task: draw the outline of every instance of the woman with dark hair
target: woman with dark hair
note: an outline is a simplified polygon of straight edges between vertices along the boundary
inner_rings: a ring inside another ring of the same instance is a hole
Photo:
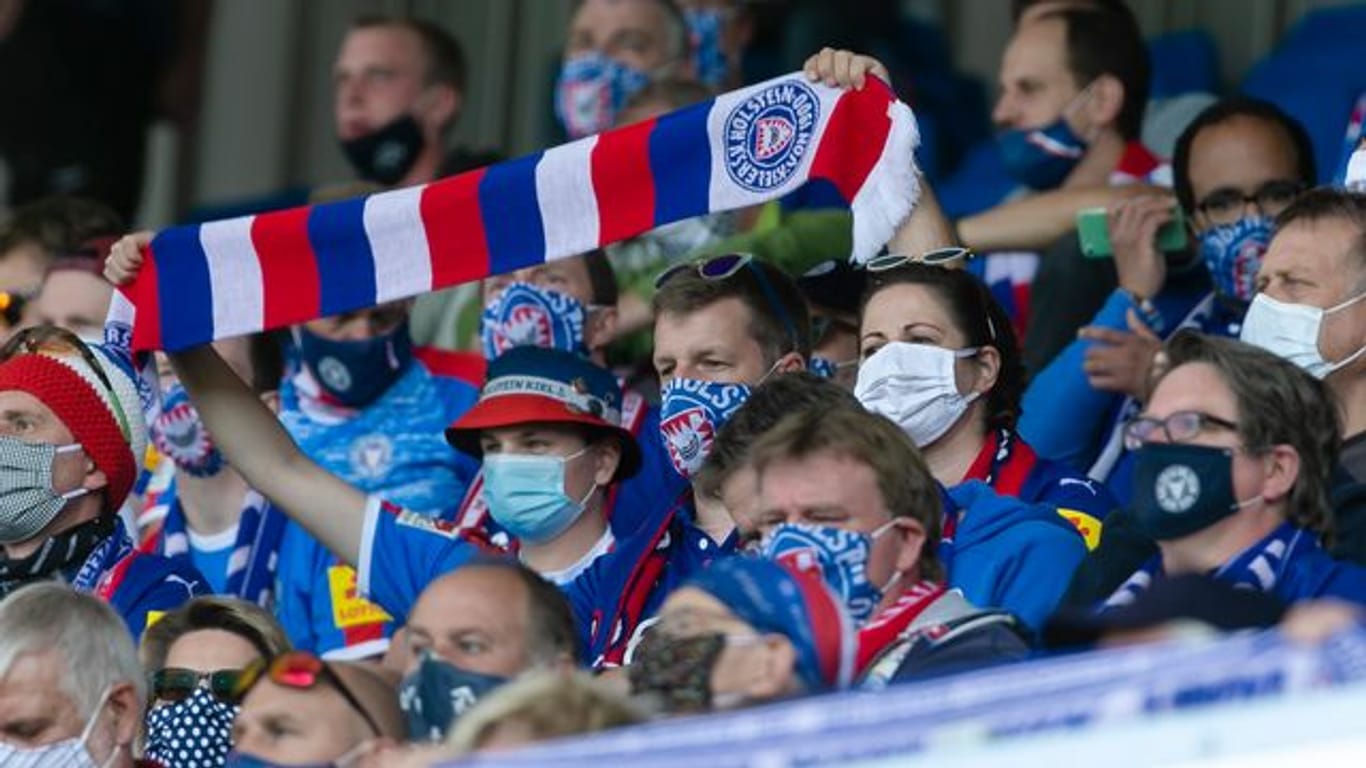
[[[1024,372],[1019,347],[1007,315],[983,284],[968,272],[942,266],[969,255],[962,248],[927,253],[921,260],[895,255],[878,258],[868,265],[868,280],[860,315],[860,367],[855,394],[865,407],[896,422],[917,445],[935,478],[948,488],[973,480],[982,481],[1000,495],[1053,506],[1079,529],[1091,549],[1098,542],[1103,518],[1117,505],[1107,490],[1062,464],[1040,458],[1015,432],[1024,386]]]

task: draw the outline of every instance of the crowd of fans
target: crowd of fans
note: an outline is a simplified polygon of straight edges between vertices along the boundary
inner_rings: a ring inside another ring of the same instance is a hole
[[[1141,142],[1151,63],[1131,11],[1121,1],[1016,0],[1014,32],[1001,58],[997,146],[1018,192],[981,213],[949,219],[924,178],[919,204],[878,257],[850,264],[850,215],[802,199],[689,219],[607,247],[425,296],[158,356],[153,385],[103,323],[115,291],[140,274],[152,233],[136,233],[101,201],[57,196],[18,206],[0,227],[0,287],[6,338],[0,361],[0,766],[416,766],[593,731],[842,690],[871,690],[1095,647],[1273,627],[1295,616],[1298,636],[1323,636],[1366,620],[1366,142],[1336,184],[1322,186],[1306,130],[1274,104],[1238,96],[1216,100],[1183,125],[1169,162]],[[742,0],[582,0],[574,5],[552,109],[570,139],[653,117],[742,85],[756,9]],[[455,39],[437,25],[407,17],[365,17],[349,28],[335,58],[335,132],[359,185],[318,191],[316,201],[424,183],[488,163],[491,157],[446,146],[467,90],[478,86]],[[827,47],[805,61],[805,77],[842,90],[893,77],[877,58]],[[1078,214],[1100,206],[1101,260],[1077,245]]]

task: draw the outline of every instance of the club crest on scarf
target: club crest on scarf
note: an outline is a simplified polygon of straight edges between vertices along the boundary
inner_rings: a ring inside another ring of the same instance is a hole
[[[584,333],[587,312],[583,304],[571,296],[526,283],[517,282],[509,285],[498,298],[488,304],[482,315],[481,338],[484,356],[491,361],[512,347],[527,346],[556,349],[581,355],[587,355]]]
[[[869,617],[881,598],[881,591],[869,582],[866,573],[866,565],[871,549],[871,539],[868,535],[825,526],[794,524],[784,524],[775,527],[759,546],[761,556],[788,566],[799,572],[811,574],[821,579],[842,601],[855,621],[862,622]]]
[[[710,452],[716,433],[749,396],[751,388],[742,384],[728,384],[686,379],[673,379],[662,390],[660,431],[668,450],[671,461],[676,471],[685,478],[690,478],[699,470]]]
[[[778,188],[795,176],[809,150],[820,115],[820,103],[813,90],[801,83],[789,81],[760,91],[733,109],[727,116],[724,125],[726,171],[736,184],[752,192],[764,192]]]

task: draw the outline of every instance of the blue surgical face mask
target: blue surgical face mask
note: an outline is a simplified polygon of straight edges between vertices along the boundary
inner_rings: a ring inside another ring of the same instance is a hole
[[[341,405],[352,407],[362,407],[378,399],[406,370],[413,358],[412,347],[407,324],[403,323],[391,332],[364,340],[330,340],[299,327],[296,335],[301,359],[326,394]]]
[[[574,57],[563,63],[556,85],[555,96],[556,114],[571,140],[599,133],[612,127],[616,118],[631,97],[643,89],[650,81],[650,75],[595,52]]]
[[[566,294],[527,283],[516,282],[507,286],[503,292],[486,306],[481,318],[481,341],[485,359],[491,361],[512,347],[531,346],[560,350],[587,357],[588,352],[584,337],[587,309],[580,301]]]
[[[586,500],[597,488],[593,485],[583,499],[575,500],[565,493],[565,468],[567,463],[582,456],[589,450],[585,448],[569,456],[510,454],[486,454],[483,461],[484,499],[495,522],[518,540],[530,544],[542,544],[564,533],[583,513]]]
[[[445,737],[460,716],[491,691],[507,682],[507,678],[479,673],[464,669],[436,657],[427,650],[422,656],[417,669],[403,679],[399,691],[399,703],[407,722],[409,739],[415,742],[439,742]]]
[[[698,80],[715,90],[725,85],[729,69],[725,54],[721,46],[721,38],[726,20],[725,14],[719,9],[686,10],[685,17],[694,45],[694,58]]]
[[[883,599],[885,591],[901,575],[894,573],[886,585],[874,585],[869,579],[866,572],[873,542],[893,527],[894,523],[890,521],[870,534],[831,527],[800,523],[785,523],[775,526],[759,544],[757,554],[766,559],[784,563],[801,571],[816,573],[845,605],[854,621],[859,624],[866,622]]]
[[[1256,292],[1256,277],[1266,251],[1274,233],[1274,225],[1271,219],[1260,215],[1253,215],[1231,223],[1214,226],[1201,232],[1199,236],[1201,256],[1208,270],[1216,290],[1222,295],[1244,302],[1251,301]]]
[[[716,434],[720,429],[748,398],[752,390],[748,385],[677,378],[666,383],[661,393],[660,432],[675,471],[687,480],[699,471],[710,452]]]
[[[1258,503],[1259,497],[1240,502],[1235,497],[1232,475],[1232,449],[1196,445],[1151,442],[1143,445],[1135,452],[1134,489],[1132,508],[1137,529],[1157,542],[1179,539],[1209,527],[1247,506]]]

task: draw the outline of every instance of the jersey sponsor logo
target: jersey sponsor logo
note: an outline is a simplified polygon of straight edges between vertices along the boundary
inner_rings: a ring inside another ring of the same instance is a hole
[[[401,510],[396,513],[396,524],[403,526],[420,530],[454,540],[462,538],[462,528],[457,522],[431,518],[409,510]]]
[[[1098,546],[1103,528],[1103,523],[1098,519],[1084,512],[1075,509],[1059,508],[1057,513],[1072,524],[1083,537],[1088,551],[1093,550]]]
[[[794,177],[810,149],[820,114],[820,102],[812,89],[800,82],[786,82],[761,90],[731,110],[724,121],[725,167],[732,181],[746,190],[762,193],[778,188]]]
[[[336,565],[328,568],[328,580],[332,606],[334,623],[337,628],[344,629],[359,626],[388,622],[393,619],[385,611],[358,594],[355,569],[345,565]]]

